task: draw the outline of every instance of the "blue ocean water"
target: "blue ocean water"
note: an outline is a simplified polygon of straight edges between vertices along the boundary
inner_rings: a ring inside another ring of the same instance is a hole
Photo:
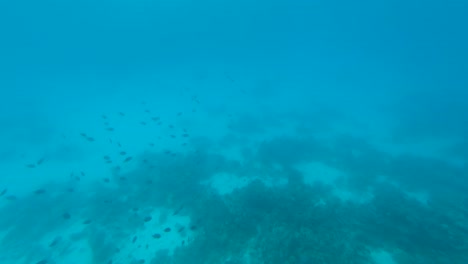
[[[468,264],[468,34],[468,2],[459,0],[437,1],[284,1],[97,0],[61,1],[3,0],[0,6],[0,263],[39,264],[143,264],[245,264],[371,264]]]

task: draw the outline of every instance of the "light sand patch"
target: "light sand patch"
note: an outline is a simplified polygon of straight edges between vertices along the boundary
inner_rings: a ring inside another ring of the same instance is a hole
[[[377,250],[379,251],[372,251],[371,253],[371,257],[373,261],[374,264],[397,264],[397,263],[393,258],[391,254],[386,251],[382,250]]]
[[[336,189],[332,192],[343,201],[348,201],[361,204],[368,203],[372,200],[374,196],[371,191],[369,191],[365,193],[360,193],[352,192],[348,190],[344,189],[340,188],[342,189]]]
[[[399,189],[403,192],[409,197],[419,202],[424,206],[428,206],[428,202],[430,198],[430,194],[426,191],[420,190],[422,191],[409,191],[405,189],[397,182],[390,180],[388,177],[384,176],[379,176],[378,181],[387,184],[389,184]]]
[[[430,197],[428,192],[421,191],[417,192],[413,192],[405,191],[406,194],[410,197],[416,200],[425,206],[428,206],[428,204]]]
[[[302,164],[295,167],[303,174],[305,184],[306,183],[312,185],[318,182],[335,186],[335,182],[339,177],[345,176],[343,172],[339,170],[319,162],[312,162],[310,163]]]
[[[235,190],[241,188],[242,188],[249,184],[250,180],[244,177],[242,178],[236,175],[228,173],[218,173],[209,179],[201,183],[212,187],[218,194],[223,195],[225,195],[231,193]]]
[[[333,193],[339,198],[343,201],[351,201],[357,203],[366,203],[370,201],[373,196],[371,192],[363,193],[358,193],[348,190],[342,186],[337,185],[337,181],[342,177],[346,177],[345,173],[337,169],[322,163],[318,162],[314,162],[310,163],[304,164],[297,166],[297,168],[303,175],[305,184],[313,185],[319,183],[333,186]]]
[[[202,182],[202,184],[209,186],[215,190],[218,194],[223,195],[231,194],[234,190],[243,188],[253,181],[258,180],[260,181],[268,187],[276,187],[283,186],[289,182],[286,178],[277,178],[256,176],[240,177],[234,174],[228,173],[218,173],[207,180]]]

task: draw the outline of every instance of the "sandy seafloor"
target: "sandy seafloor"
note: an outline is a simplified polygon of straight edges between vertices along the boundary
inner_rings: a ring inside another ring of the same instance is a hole
[[[373,263],[377,264],[436,263],[468,263],[468,213],[464,160],[463,156],[448,155],[446,151],[454,142],[394,143],[392,127],[369,115],[340,117],[319,108],[307,114],[275,111],[275,97],[252,105],[253,96],[237,87],[250,81],[225,79],[222,72],[214,77],[197,78],[187,74],[187,84],[158,78],[154,85],[172,87],[171,92],[156,94],[146,87],[92,97],[85,104],[72,102],[57,113],[56,108],[45,109],[59,125],[49,126],[47,118],[33,126],[37,129],[24,132],[42,139],[34,146],[7,142],[0,169],[3,175],[0,186],[5,192],[0,199],[0,260],[1,264],[58,263],[62,264],[95,263],[250,263]],[[223,86],[240,100],[231,101],[211,91]],[[206,86],[206,90],[191,87]]]

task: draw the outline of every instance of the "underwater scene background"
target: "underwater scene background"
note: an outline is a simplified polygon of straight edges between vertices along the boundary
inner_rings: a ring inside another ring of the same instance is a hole
[[[0,6],[0,264],[296,264],[468,264],[468,34],[468,2],[459,0],[435,1],[406,0],[359,1],[285,0],[255,1],[129,0],[2,0]]]

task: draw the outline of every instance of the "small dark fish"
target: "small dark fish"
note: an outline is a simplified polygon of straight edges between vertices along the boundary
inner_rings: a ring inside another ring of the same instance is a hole
[[[89,219],[88,219],[82,222],[84,223],[82,224],[87,225],[89,224],[93,221]]]
[[[132,240],[132,243],[135,243],[137,239],[137,236],[134,236]]]
[[[103,120],[104,119],[107,119],[107,116],[106,115],[102,115]]]
[[[82,171],[80,172],[81,176],[85,176],[85,173]]]
[[[36,165],[34,164],[27,164],[26,167],[29,168],[36,168]]]
[[[6,196],[5,199],[7,199],[9,201],[16,201],[18,198],[17,197],[13,195],[8,195],[10,196]]]
[[[179,206],[174,212],[173,215],[176,215],[180,213],[180,212],[184,207],[184,205]]]
[[[150,148],[151,147],[154,147],[156,145],[153,143],[149,143]]]
[[[106,160],[110,160],[110,157],[107,155],[106,154],[103,158]]]
[[[178,112],[177,115],[177,116],[181,116],[182,114],[182,112]]]
[[[169,128],[173,129],[175,127],[173,125],[169,125]]]
[[[228,81],[232,83],[236,81],[226,72],[225,71],[225,76]]]
[[[191,225],[190,228],[190,230],[194,231],[198,229],[197,228],[195,225]]]
[[[185,240],[183,240],[181,244],[184,245],[185,245]]]
[[[184,137],[189,137],[189,134],[185,133],[181,135]]]
[[[7,191],[6,187],[5,190],[4,188],[0,194],[0,197],[4,195],[4,193],[5,195]]]
[[[123,181],[127,180],[127,178],[123,176],[119,177],[119,179]]]
[[[151,236],[156,239],[157,239],[161,238],[161,234],[157,233],[156,233]]]
[[[147,243],[145,246],[145,249],[149,249],[149,245]]]
[[[44,161],[46,159],[43,158],[39,159],[36,163],[37,165],[41,165]]]
[[[145,260],[143,259],[141,259],[137,262],[140,264],[146,263],[145,262]]]
[[[164,229],[164,233],[165,231],[166,233],[171,231],[171,228],[168,227]]]
[[[155,122],[159,121],[161,119],[158,117],[152,117],[151,119]]]
[[[124,115],[125,117],[125,113],[121,112],[119,112],[119,115],[123,117]]]
[[[150,216],[148,216],[144,218],[144,222],[150,222],[152,219],[152,217]]]
[[[56,237],[49,245],[49,247],[53,247],[57,245],[61,240],[61,237]]]
[[[78,181],[82,180],[81,179],[79,176],[75,176],[75,180]]]
[[[112,264],[113,262],[114,261],[110,260],[106,263],[108,264]]]
[[[147,123],[143,121],[141,121],[140,124],[143,125],[147,125]]]
[[[105,181],[103,182],[109,183],[111,181],[109,180],[111,179],[107,178],[102,179]]]
[[[129,156],[131,157],[127,157],[124,161],[124,162],[128,162],[132,160],[133,157]]]
[[[172,138],[176,138],[176,136],[172,134],[172,135],[169,136]]]
[[[135,207],[131,209],[135,212],[138,212],[139,210],[139,208],[137,207]]]
[[[125,151],[121,151],[119,154],[123,156],[127,154]]]
[[[113,162],[110,160],[106,160],[107,165],[108,164],[111,164]]]
[[[44,259],[42,260],[37,262],[36,264],[47,264],[48,262],[48,260]]]
[[[116,129],[113,129],[115,128],[109,127],[105,129],[108,130],[106,131],[112,132]]]
[[[74,191],[74,188],[68,188],[67,191],[71,193],[75,192]]]
[[[46,193],[46,190],[42,188],[37,190],[34,192],[34,194],[39,195]]]
[[[65,220],[69,220],[71,217],[71,215],[67,212],[62,215],[62,216]]]
[[[144,109],[145,113],[150,113],[150,110],[146,109],[145,110]]]
[[[88,137],[86,133],[80,133],[81,136],[87,138]]]
[[[185,229],[185,227],[184,226],[180,227],[177,231],[179,233],[183,232]]]
[[[94,142],[96,140],[92,137],[87,137],[86,139],[90,142]]]

